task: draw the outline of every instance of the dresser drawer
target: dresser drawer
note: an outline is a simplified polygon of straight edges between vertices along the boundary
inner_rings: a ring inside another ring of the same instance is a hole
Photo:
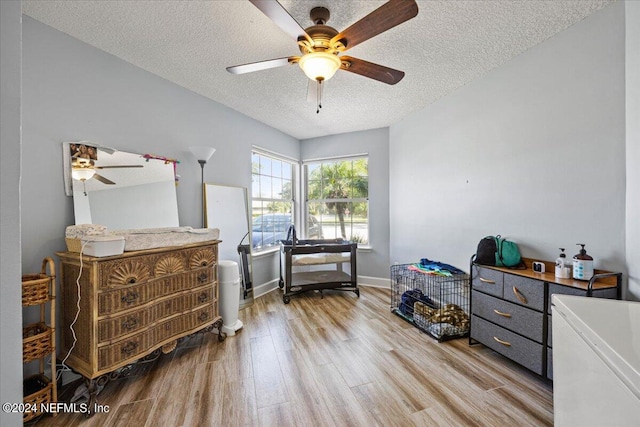
[[[473,314],[495,323],[519,334],[527,337],[537,342],[542,343],[543,337],[543,321],[544,317],[543,313],[539,312],[478,292],[474,290],[472,294],[472,310]]]
[[[547,319],[547,345],[548,347],[552,347],[552,316],[549,314],[546,315]]]
[[[216,282],[217,274],[215,268],[203,268],[203,269],[182,273],[150,281],[142,284],[106,291],[100,292],[98,296],[98,316],[117,313],[132,308],[141,306],[158,298],[172,295],[179,292],[207,284]]]
[[[210,303],[182,316],[177,316],[163,322],[157,324],[152,327],[137,334],[130,336],[115,343],[103,346],[98,348],[98,369],[100,370],[120,363],[125,361],[134,360],[140,355],[155,347],[159,347],[159,344],[172,338],[181,336],[186,332],[191,331],[209,323],[212,323],[215,318],[215,307],[213,303]]]
[[[187,249],[149,255],[134,256],[99,262],[99,279],[98,288],[107,289],[143,283],[150,280],[157,279],[188,271],[214,267],[217,262],[215,245],[206,247]]]
[[[210,304],[198,308],[188,315],[184,316],[185,322],[184,327],[184,331],[188,331],[197,328],[201,326],[212,322],[217,315],[216,304]]]
[[[98,347],[98,369],[103,369],[127,361],[132,361],[138,358],[138,356],[157,346],[161,342],[183,331],[185,322],[183,316],[178,316],[155,325],[151,328],[112,344]]]
[[[479,316],[472,315],[471,337],[488,347],[540,375],[543,373],[543,352],[546,347],[499,326],[482,319]]]
[[[156,306],[122,315],[115,318],[105,319],[98,321],[98,343],[115,340],[121,336],[143,329],[157,318],[154,314],[158,311]]]
[[[583,289],[575,288],[568,286],[564,286],[553,283],[549,283],[549,308],[552,304],[552,294],[561,294],[582,296],[586,296],[587,290]],[[617,293],[616,288],[611,288],[607,289],[602,289],[594,290],[592,296],[599,298],[616,299]],[[551,311],[550,307],[548,311]]]
[[[472,284],[473,288],[486,293],[500,297],[502,297],[503,291],[503,286],[504,274],[499,271],[475,265],[472,268]]]
[[[146,283],[153,278],[153,264],[149,258],[144,256],[138,256],[101,262],[98,264],[99,268],[98,273],[98,289],[107,289]]]
[[[197,307],[215,301],[216,289],[216,283],[197,289],[185,294],[179,294],[174,297],[169,297],[134,311],[130,311],[119,316],[105,318],[98,321],[98,342],[112,341],[120,337],[143,329],[159,320],[172,316],[172,315],[192,310]]]
[[[192,309],[204,304],[215,302],[217,293],[216,291],[217,287],[217,283],[214,283],[203,288],[197,289],[188,294],[184,295],[183,300],[183,309],[188,310]]]
[[[115,365],[125,361],[132,361],[136,359],[136,356],[141,354],[149,348],[150,342],[152,342],[151,331],[147,331],[127,338],[116,343],[98,348],[98,371]]]
[[[504,299],[511,301],[515,303],[540,311],[544,311],[544,282],[542,281],[510,274],[504,274],[504,291],[503,295]]]
[[[552,380],[553,378],[553,357],[552,353],[553,353],[551,348],[547,348],[547,378]]]
[[[206,267],[214,267],[217,263],[217,255],[216,246],[208,246],[195,250],[191,250],[187,253],[188,263],[188,268],[192,270],[201,268]]]

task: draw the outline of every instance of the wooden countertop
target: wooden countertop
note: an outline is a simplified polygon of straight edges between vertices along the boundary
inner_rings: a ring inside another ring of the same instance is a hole
[[[483,265],[481,266],[512,274],[543,281],[586,290],[588,289],[589,281],[584,281],[572,279],[560,279],[555,277],[555,262],[526,258],[523,259],[527,269],[516,269],[512,268],[489,266]],[[622,274],[608,271],[595,269],[595,274],[610,274],[610,276],[598,279],[594,282],[592,290],[615,288],[618,286],[618,277]],[[545,265],[545,273],[540,273],[533,271],[532,262],[543,262]]]

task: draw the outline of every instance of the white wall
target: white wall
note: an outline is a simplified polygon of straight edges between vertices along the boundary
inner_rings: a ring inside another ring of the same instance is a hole
[[[0,380],[0,402],[18,403],[22,402],[22,316],[21,297],[20,186],[21,154],[20,110],[21,106],[20,92],[21,82],[21,5],[19,1],[1,1],[0,6],[0,156],[2,175],[0,182],[0,233],[2,237],[0,245]],[[20,413],[13,414],[2,411],[0,415],[0,426],[22,426],[22,417]]]
[[[309,139],[301,141],[301,155],[302,161],[329,157],[368,153],[369,179],[369,203],[370,251],[360,250],[358,254],[358,275],[377,278],[389,278],[389,161],[389,128],[381,128],[371,130],[341,134],[318,138]]]
[[[627,295],[636,300],[640,300],[640,163],[640,1],[627,1],[625,5],[626,53],[626,171],[626,258],[629,278]]]
[[[588,251],[596,260],[596,268],[625,271],[625,166],[624,3],[614,3],[457,91],[390,127],[390,187],[391,261],[414,262],[423,257],[449,262],[466,270],[479,240],[486,235],[502,234],[519,243],[523,256],[552,260],[557,257],[559,247],[566,247],[569,255],[577,253],[576,243],[586,243]]]

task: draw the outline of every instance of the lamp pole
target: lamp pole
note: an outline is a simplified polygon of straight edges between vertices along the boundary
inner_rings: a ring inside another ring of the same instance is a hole
[[[202,228],[205,228],[205,197],[204,176],[204,167],[206,163],[206,160],[203,160],[199,159],[198,162],[200,164],[201,168],[201,204],[202,210],[201,208],[202,222]]]
[[[202,228],[205,228],[206,217],[205,212],[206,208],[205,203],[206,193],[205,195],[204,168],[206,163],[209,158],[213,155],[216,150],[215,148],[204,146],[193,146],[188,148],[189,149],[200,165],[201,169],[201,212],[202,217],[201,224]]]

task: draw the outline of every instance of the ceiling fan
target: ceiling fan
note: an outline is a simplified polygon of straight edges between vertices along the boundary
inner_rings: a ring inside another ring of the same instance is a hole
[[[83,182],[89,179],[93,178],[107,185],[115,185],[116,183],[105,177],[97,173],[96,174],[96,169],[128,168],[142,168],[144,165],[123,165],[101,166],[96,166],[94,160],[83,158],[74,158],[72,161],[72,177]]]
[[[415,0],[390,0],[340,33],[326,24],[330,15],[329,10],[323,7],[315,7],[309,12],[314,25],[304,29],[300,25],[277,0],[248,0],[285,32],[296,39],[302,55],[286,57],[227,67],[227,71],[234,74],[243,74],[298,63],[309,79],[317,83],[317,113],[321,107],[322,85],[340,69],[392,85],[397,83],[405,76],[405,72],[349,56],[339,56],[345,51],[416,16],[419,11]]]

